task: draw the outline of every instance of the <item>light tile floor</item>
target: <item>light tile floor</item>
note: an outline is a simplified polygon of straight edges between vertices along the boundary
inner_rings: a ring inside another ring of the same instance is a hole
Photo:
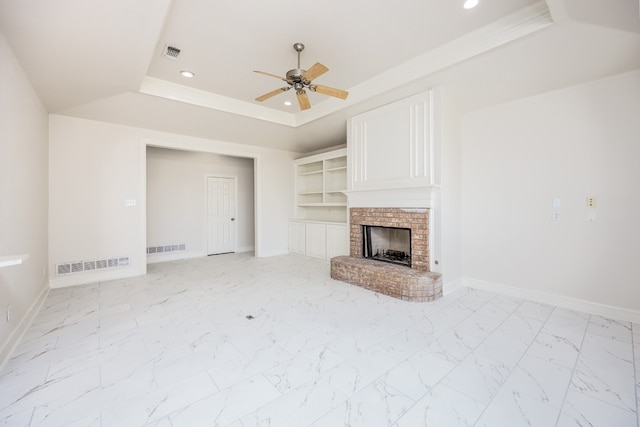
[[[249,254],[235,254],[151,265],[147,276],[51,291],[42,309],[0,374],[0,424],[14,426],[231,426],[235,427],[436,426],[576,426],[637,427],[640,389],[640,325],[465,288],[432,303],[406,303],[331,279],[327,262],[291,256],[258,259]]]

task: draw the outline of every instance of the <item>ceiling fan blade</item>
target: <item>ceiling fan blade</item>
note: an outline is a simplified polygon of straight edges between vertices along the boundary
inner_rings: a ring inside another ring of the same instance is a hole
[[[342,99],[346,99],[348,95],[348,92],[343,90],[338,89],[320,85],[310,85],[310,89],[318,93],[335,97]]]
[[[318,63],[316,63],[310,68],[302,74],[302,77],[309,81],[311,81],[316,78],[325,73],[329,70],[327,67],[322,64]]]
[[[297,96],[299,104],[301,110],[305,110],[310,108],[310,102],[307,93],[303,90],[297,92]]]
[[[269,76],[279,79],[283,81],[286,81],[286,78],[270,73],[262,71],[256,70],[254,70],[254,72]]]
[[[282,87],[265,94],[254,99],[257,100],[255,101],[261,102],[283,92],[284,92],[290,89],[292,87]]]

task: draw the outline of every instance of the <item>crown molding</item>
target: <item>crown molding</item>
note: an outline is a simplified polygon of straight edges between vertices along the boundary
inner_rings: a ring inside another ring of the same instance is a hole
[[[424,77],[510,42],[550,26],[553,22],[549,9],[545,1],[537,0],[529,5],[505,17],[451,41],[349,89],[349,96],[346,100],[328,99],[317,104],[311,109],[294,113],[288,113],[197,89],[146,76],[139,90],[142,93],[271,122],[292,127],[298,127],[393,89]]]
[[[141,85],[139,92],[146,94],[208,108],[251,117],[258,119],[292,127],[296,127],[295,114],[283,112],[240,100],[197,89],[148,76],[145,76]]]

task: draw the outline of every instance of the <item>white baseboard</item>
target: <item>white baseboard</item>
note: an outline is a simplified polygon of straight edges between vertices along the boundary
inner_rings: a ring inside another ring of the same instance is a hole
[[[11,355],[13,351],[39,311],[49,293],[50,289],[49,287],[45,285],[35,300],[29,308],[14,330],[0,348],[0,372]]]
[[[464,280],[459,278],[451,282],[443,284],[443,296],[445,296],[451,294],[465,286],[463,281]]]
[[[85,272],[54,277],[49,282],[49,286],[53,289],[87,284],[92,283],[107,281],[139,276],[145,274],[145,272],[130,267],[128,268],[117,268],[101,272]]]
[[[205,252],[200,251],[194,252],[186,252],[178,252],[162,254],[147,255],[147,264],[151,264],[172,261],[187,259],[202,257],[206,256]]]
[[[460,280],[462,286],[478,289],[547,304],[569,309],[602,316],[608,318],[625,321],[640,323],[640,311],[636,311],[632,310],[579,299],[543,292],[532,290],[465,277]]]
[[[202,257],[206,257],[207,255],[204,251],[197,251],[195,252],[177,252],[173,253],[159,254],[147,255],[147,264],[152,264],[180,260],[196,258]],[[237,249],[235,253],[243,253],[250,252],[254,251],[254,246],[245,246]]]
[[[285,249],[285,250],[264,251],[261,251],[259,255],[256,254],[256,257],[262,258],[264,257],[268,257],[284,255],[289,254],[289,251]]]

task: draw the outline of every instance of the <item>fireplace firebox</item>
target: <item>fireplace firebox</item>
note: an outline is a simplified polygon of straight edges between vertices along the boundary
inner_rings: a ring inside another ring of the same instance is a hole
[[[380,226],[362,225],[362,254],[364,258],[387,262],[411,267],[411,229],[407,228],[403,228]]]

